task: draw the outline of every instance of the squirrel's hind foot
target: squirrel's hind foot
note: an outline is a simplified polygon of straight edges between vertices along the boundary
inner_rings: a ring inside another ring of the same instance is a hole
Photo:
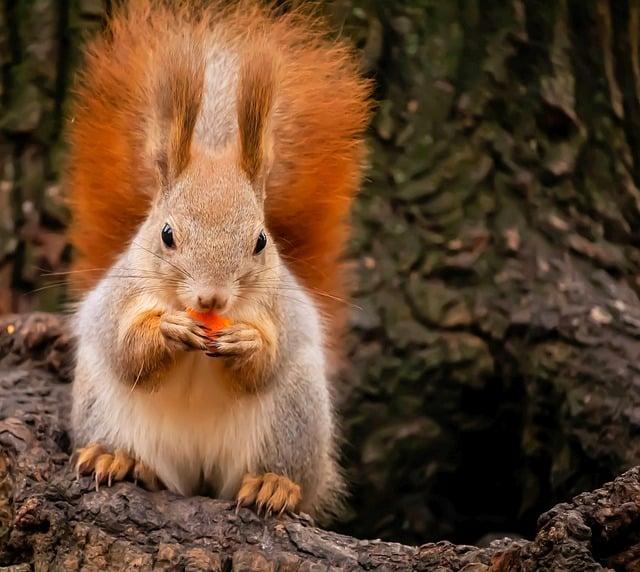
[[[237,495],[237,506],[256,506],[259,515],[264,508],[266,514],[276,513],[281,514],[286,511],[297,512],[301,499],[301,489],[299,485],[287,478],[273,473],[268,473],[260,475],[245,474],[240,489]]]
[[[92,443],[84,447],[77,449],[74,454],[75,460],[74,464],[77,476],[94,474],[96,491],[102,483],[110,486],[115,482],[122,481],[130,477],[137,483],[141,482],[149,491],[156,491],[162,488],[160,481],[152,470],[144,463],[132,457],[122,449],[117,449],[113,454],[106,450],[104,446],[99,443]]]

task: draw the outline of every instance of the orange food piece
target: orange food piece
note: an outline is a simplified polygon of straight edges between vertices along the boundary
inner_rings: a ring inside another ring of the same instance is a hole
[[[205,325],[210,330],[215,333],[231,324],[231,320],[214,312],[200,312],[190,308],[186,310],[189,316]]]

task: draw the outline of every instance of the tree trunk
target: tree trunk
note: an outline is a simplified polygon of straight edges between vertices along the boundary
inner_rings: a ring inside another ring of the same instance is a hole
[[[640,1],[636,0],[335,0],[327,3],[336,28],[351,36],[363,50],[363,66],[377,81],[378,113],[371,133],[372,167],[356,211],[352,255],[358,275],[352,334],[348,342],[351,367],[338,387],[345,435],[345,462],[353,489],[352,516],[340,528],[348,534],[414,542],[444,538],[473,543],[488,532],[534,534],[536,516],[558,501],[594,487],[640,461],[636,438],[640,422],[638,370],[640,235]],[[68,256],[63,235],[66,219],[60,189],[63,114],[83,37],[102,25],[104,6],[100,0],[5,0],[0,3],[0,310],[59,307],[62,291],[57,287],[24,294],[43,285],[39,266],[59,271]]]
[[[182,498],[166,492],[150,493],[127,482],[95,490],[91,478],[75,479],[69,464],[69,441],[66,433],[69,404],[70,342],[60,318],[44,314],[0,318],[0,565],[15,572],[31,570],[177,570],[292,571],[341,570],[430,571],[453,570],[497,572],[520,571],[586,572],[604,569],[602,565],[615,566],[617,570],[637,570],[640,563],[637,532],[640,525],[640,469],[630,471],[604,487],[558,506],[539,518],[539,531],[533,541],[502,539],[483,549],[443,542],[415,547],[377,541],[366,541],[319,530],[305,516],[261,518],[245,507],[236,512],[232,503],[199,497]]]
[[[442,538],[474,543],[489,530],[532,534],[537,514],[570,495],[590,489],[640,461],[640,378],[638,364],[640,353],[640,190],[640,2],[622,0],[426,1],[359,3],[369,13],[367,53],[378,80],[379,108],[371,138],[373,168],[356,209],[353,251],[358,275],[350,353],[351,371],[341,388],[347,461],[354,488],[352,520],[340,530],[362,537],[379,536],[413,543]],[[365,24],[351,17],[356,29]]]
[[[105,3],[101,0],[0,0],[0,178],[0,313],[33,308],[56,309],[64,299],[64,283],[59,283],[40,290],[44,283],[42,271],[63,270],[70,257],[63,228],[69,220],[60,179],[64,170],[64,149],[63,130],[74,70],[79,62],[83,39],[103,26]]]

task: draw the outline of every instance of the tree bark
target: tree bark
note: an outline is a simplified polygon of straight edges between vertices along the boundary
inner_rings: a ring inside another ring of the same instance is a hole
[[[106,1],[100,0],[0,0],[0,313],[36,308],[56,310],[65,299],[64,281],[43,279],[43,271],[59,271],[65,269],[70,255],[64,231],[68,216],[61,180],[64,172],[64,127],[74,72],[80,60],[83,40],[103,26]]]
[[[353,519],[340,529],[356,536],[374,535],[412,543],[441,538],[474,543],[489,530],[533,534],[537,515],[563,499],[596,486],[640,462],[639,430],[640,244],[640,2],[620,0],[461,1],[457,2],[381,2],[369,7],[369,51],[378,46],[374,60],[380,104],[371,139],[373,154],[369,180],[356,207],[353,252],[358,275],[349,362],[354,366],[337,393],[343,398],[348,473],[354,485]]]
[[[349,35],[363,51],[363,67],[376,79],[378,110],[370,138],[372,166],[354,216],[353,258],[358,284],[348,347],[350,367],[338,388],[345,439],[345,462],[352,487],[352,515],[339,529],[347,534],[416,543],[443,538],[472,543],[490,531],[533,535],[537,515],[563,499],[597,486],[640,461],[638,343],[640,332],[640,140],[640,3],[636,0],[336,0],[326,3],[337,30]],[[59,178],[62,169],[64,112],[83,39],[101,26],[106,4],[100,0],[5,0],[0,3],[0,311],[59,307],[63,285],[37,290],[45,283],[38,268],[63,270],[68,254],[64,238],[65,213]]]
[[[33,314],[0,318],[0,564],[10,570],[227,570],[250,571],[375,570],[554,571],[596,571],[612,565],[618,570],[637,570],[640,565],[638,534],[640,523],[640,469],[633,469],[604,487],[556,507],[539,518],[539,530],[534,540],[500,539],[483,548],[441,542],[415,547],[377,541],[360,540],[315,528],[306,516],[261,518],[248,508],[235,511],[232,503],[200,497],[183,498],[166,492],[150,493],[127,482],[95,490],[90,476],[77,480],[70,469],[67,418],[70,398],[71,344],[62,320],[55,315]]]

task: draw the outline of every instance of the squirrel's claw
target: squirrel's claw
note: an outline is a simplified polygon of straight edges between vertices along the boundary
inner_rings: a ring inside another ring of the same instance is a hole
[[[110,469],[110,467],[114,459],[113,455],[109,453],[103,453],[96,459],[95,464],[94,471],[95,475],[96,491],[99,489],[99,485],[108,481],[108,476]]]
[[[165,338],[174,349],[188,350],[201,350],[206,351],[210,342],[210,332],[206,326],[196,321],[185,312],[163,313],[160,322],[160,331]]]
[[[243,323],[237,323],[223,329],[216,333],[215,339],[209,341],[206,355],[213,357],[232,357],[249,358],[257,352],[263,347],[263,340],[260,331],[251,325]]]
[[[160,481],[152,470],[145,464],[135,459],[123,450],[117,449],[113,454],[109,452],[99,443],[94,443],[76,451],[74,455],[76,459],[75,466],[77,478],[81,475],[87,475],[92,474],[97,492],[101,484],[106,484],[110,487],[113,483],[125,480],[131,474],[136,482],[140,480],[147,489],[154,491],[162,488]]]
[[[102,455],[105,451],[102,445],[98,443],[92,443],[84,447],[79,449],[74,453],[75,461],[75,469],[79,479],[79,475],[87,475],[93,473],[96,461],[100,455]]]

